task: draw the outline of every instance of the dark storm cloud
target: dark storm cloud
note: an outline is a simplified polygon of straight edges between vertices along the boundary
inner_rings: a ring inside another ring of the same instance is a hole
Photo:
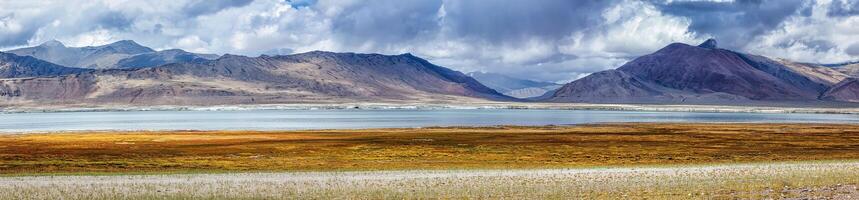
[[[859,56],[859,42],[856,42],[849,46],[845,51],[846,54],[853,56]]]
[[[183,9],[183,13],[190,17],[194,17],[209,14],[216,13],[222,10],[230,8],[246,6],[254,0],[195,0],[186,4]]]
[[[345,40],[375,41],[380,43],[410,41],[429,34],[441,34],[453,38],[467,38],[476,42],[505,43],[524,40],[534,37],[555,40],[566,37],[571,33],[597,24],[602,18],[600,13],[614,1],[599,1],[595,0],[581,1],[553,0],[535,2],[511,0],[499,0],[483,1],[479,0],[459,1],[443,1],[438,0],[418,1],[384,0],[358,4],[347,7],[333,20],[332,29]],[[440,32],[444,27],[446,32]]]
[[[347,7],[337,16],[333,18],[332,26],[332,30],[338,37],[342,41],[353,44],[359,44],[365,42],[374,42],[380,44],[389,44],[408,41],[419,38],[421,35],[438,31],[439,27],[436,15],[443,2],[434,0],[425,1],[382,0],[356,4]]]
[[[27,40],[32,37],[32,36],[38,28],[31,26],[22,26],[19,31],[10,33],[0,34],[0,47],[5,46],[11,46],[22,45],[27,44]],[[4,16],[0,16],[0,28],[4,29],[9,30],[13,29],[13,26],[21,26],[16,23],[15,13],[11,13]]]
[[[598,25],[603,19],[602,12],[618,1],[589,0],[585,1],[551,0],[541,1],[492,0],[446,1],[437,0],[417,1],[381,0],[348,5],[332,18],[331,31],[341,45],[365,47],[369,45],[378,49],[395,49],[390,53],[406,53],[401,51],[417,51],[418,55],[432,59],[473,60],[476,64],[454,64],[450,67],[467,67],[459,69],[467,71],[491,67],[493,71],[502,71],[512,68],[532,68],[530,65],[557,64],[580,58],[578,56],[559,52],[557,45],[561,45],[574,33]],[[518,46],[534,45],[536,41],[538,52],[524,52],[520,53],[504,51],[519,51]],[[441,49],[431,48],[435,45],[433,40],[443,45]],[[309,6],[321,12],[330,8]],[[489,53],[503,47],[511,49]],[[601,69],[607,66],[598,65]]]
[[[120,12],[114,11],[109,11],[100,14],[97,16],[95,21],[100,28],[126,30],[133,24],[134,20]]]
[[[692,22],[690,29],[698,33],[710,34],[720,41],[721,46],[729,48],[739,49],[756,37],[778,28],[785,19],[794,14],[810,15],[807,2],[802,0],[739,0],[732,2],[690,1],[682,2],[657,2],[656,5],[665,13],[678,16],[688,17]]]
[[[484,39],[494,43],[520,40],[535,36],[544,38],[557,39],[567,36],[571,33],[595,25],[602,19],[600,13],[615,1],[588,0],[580,1],[552,0],[535,2],[531,1],[498,0],[496,1],[449,1],[445,4],[447,19],[452,30],[456,35],[477,39]]]
[[[859,1],[839,0],[834,0],[830,5],[827,14],[829,16],[839,17],[850,16],[854,16],[859,15]]]

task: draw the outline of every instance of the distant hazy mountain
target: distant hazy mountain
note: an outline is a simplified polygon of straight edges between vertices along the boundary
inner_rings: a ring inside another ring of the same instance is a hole
[[[707,103],[730,104],[750,102],[813,102],[824,100],[849,101],[842,98],[820,98],[833,86],[846,79],[848,75],[828,67],[817,65],[797,63],[778,59],[771,59],[761,56],[740,53],[718,48],[715,41],[711,39],[698,46],[692,46],[680,43],[671,44],[651,54],[639,57],[614,70],[599,72],[567,84],[542,100],[557,102],[631,103]]]
[[[210,60],[216,59],[220,56],[212,54],[199,54],[191,53],[178,49],[171,49],[162,51],[139,54],[120,60],[115,64],[115,68],[138,68],[159,66],[161,65],[173,63],[198,63]]]
[[[465,74],[432,64],[411,54],[395,55],[315,52],[281,56],[270,56],[250,57],[225,55],[215,60],[196,63],[178,63],[149,68],[97,70],[63,76],[24,79],[20,80],[0,79],[0,94],[15,92],[16,96],[6,96],[4,103],[13,105],[30,103],[49,104],[190,104],[196,105],[299,102],[309,103],[370,101],[377,102],[460,102],[479,99],[513,100],[487,87]]]
[[[189,62],[197,62],[203,59],[215,59],[218,55],[200,54],[196,54],[174,49],[175,50],[155,51],[148,47],[143,46],[131,40],[124,40],[101,46],[75,47],[67,47],[59,41],[53,40],[44,43],[38,46],[19,49],[8,51],[21,56],[30,56],[57,64],[69,67],[75,67],[95,69],[129,68],[152,67],[170,63]]]
[[[41,77],[54,76],[78,73],[88,71],[88,69],[73,68],[65,67],[41,60],[28,56],[20,56],[9,53],[0,52],[0,78],[10,78],[33,77]]]
[[[154,52],[154,50],[140,45],[130,40],[125,40],[101,46],[75,47],[67,47],[59,41],[53,40],[44,43],[38,46],[12,50],[7,52],[23,56],[30,56],[57,64],[69,67],[75,67],[99,69],[104,68],[111,68],[120,60],[138,54]]]
[[[830,67],[839,67],[843,66],[859,64],[859,61],[852,61],[850,62],[846,62],[830,64],[821,64],[819,65]]]
[[[555,90],[562,85],[549,82],[542,82],[516,78],[501,74],[481,72],[471,72],[467,74],[474,78],[484,85],[508,96],[519,98],[528,98],[540,96],[549,91]]]

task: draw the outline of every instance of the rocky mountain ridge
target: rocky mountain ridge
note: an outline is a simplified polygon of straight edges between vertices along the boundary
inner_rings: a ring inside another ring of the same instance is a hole
[[[851,76],[826,66],[792,62],[780,59],[772,59],[762,56],[735,52],[719,48],[715,40],[710,39],[697,46],[678,43],[671,44],[653,53],[639,57],[616,69],[595,73],[567,84],[551,95],[546,96],[541,100],[553,102],[627,103],[694,104],[737,104],[769,102],[793,102],[850,101],[852,97],[842,98],[832,97],[832,95],[847,97],[839,92],[827,92],[837,85],[844,87],[854,87],[850,83],[839,83]],[[848,89],[841,89],[837,91],[851,91]]]
[[[494,91],[462,73],[438,66],[410,54],[394,55],[339,53],[316,51],[294,55],[249,57],[225,54],[217,59],[190,63],[176,63],[147,68],[90,70],[59,76],[0,79],[0,102],[6,105],[38,104],[61,105],[94,104],[162,105],[207,105],[230,104],[284,103],[371,102],[454,102],[458,101],[515,100]]]
[[[57,76],[91,71],[87,69],[71,68],[58,65],[28,56],[20,56],[9,53],[0,52],[0,79],[7,78],[41,77],[52,76]]]

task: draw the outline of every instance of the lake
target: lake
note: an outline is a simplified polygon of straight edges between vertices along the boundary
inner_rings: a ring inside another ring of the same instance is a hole
[[[380,128],[405,127],[516,125],[561,125],[614,122],[771,122],[798,123],[859,123],[859,115],[843,114],[795,114],[773,113],[707,113],[673,112],[609,111],[579,110],[529,110],[507,109],[457,109],[423,110],[249,110],[227,111],[137,111],[26,113],[8,113],[0,114],[0,132],[23,132],[89,130],[280,130],[325,129]]]

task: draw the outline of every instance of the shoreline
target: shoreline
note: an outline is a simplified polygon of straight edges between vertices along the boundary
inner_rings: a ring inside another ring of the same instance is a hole
[[[260,104],[196,106],[174,105],[134,106],[125,105],[83,106],[9,107],[0,107],[0,114],[23,113],[87,112],[121,112],[144,111],[242,111],[265,110],[467,110],[490,109],[515,110],[581,110],[614,111],[659,112],[689,112],[712,113],[790,113],[813,114],[859,114],[859,107],[809,107],[753,106],[715,105],[670,105],[648,104],[601,104],[579,103],[520,103],[498,102],[479,103],[444,104],[430,103],[343,103],[321,104]]]
[[[356,132],[386,131],[401,130],[429,130],[444,129],[489,130],[494,129],[517,128],[531,129],[532,128],[567,128],[576,127],[607,126],[630,125],[630,126],[641,125],[647,126],[654,125],[679,125],[692,126],[715,125],[748,125],[755,126],[759,125],[790,126],[859,126],[859,123],[816,122],[596,122],[594,123],[565,124],[527,125],[502,124],[494,125],[462,125],[440,126],[406,127],[378,127],[356,128],[325,128],[293,129],[96,129],[90,130],[86,129],[62,130],[12,131],[6,131],[0,130],[0,137],[7,136],[43,135],[64,134],[79,134],[83,135],[90,134],[160,134],[187,133],[197,133],[201,134],[214,133],[266,133],[270,134],[285,133],[326,132],[345,132],[349,133]]]

